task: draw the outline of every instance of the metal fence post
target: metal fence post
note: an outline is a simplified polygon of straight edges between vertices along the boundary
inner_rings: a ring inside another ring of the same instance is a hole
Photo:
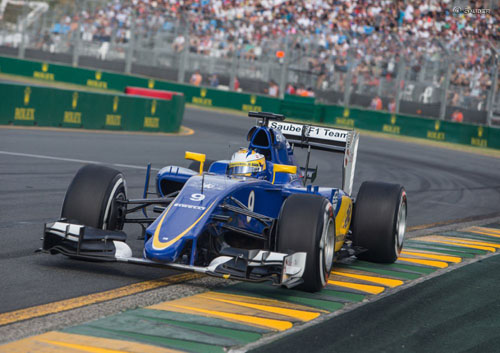
[[[133,13],[131,21],[130,36],[130,40],[127,47],[125,62],[125,73],[129,74],[131,73],[133,58],[136,39],[136,20],[135,13]]]
[[[495,58],[495,65],[493,71],[494,77],[493,75],[492,85],[489,96],[488,97],[487,108],[486,106],[487,112],[487,124],[488,126],[492,126],[492,122],[493,112],[495,108],[497,90],[498,80],[498,75],[500,74],[499,69],[499,62],[498,55],[496,55]]]
[[[185,44],[181,53],[178,54],[179,58],[180,56],[179,65],[178,76],[177,80],[180,84],[185,82],[185,77],[186,67],[189,60],[189,38],[187,35],[187,29],[184,36],[185,38]]]
[[[23,4],[23,12],[21,21],[20,26],[21,24],[21,39],[19,48],[18,52],[18,56],[21,60],[25,58],[25,52],[26,44],[25,39],[27,32],[27,15],[26,11],[28,6],[27,4]]]
[[[291,54],[289,39],[288,34],[285,39],[285,55],[283,59],[283,63],[282,63],[280,79],[279,88],[279,94],[280,98],[284,98],[286,87],[287,80],[288,76],[288,71],[289,61],[290,63],[289,57]]]
[[[348,109],[350,105],[351,90],[352,82],[352,77],[354,66],[354,59],[352,56],[349,61],[348,59],[347,65],[347,69],[346,78],[344,84],[344,109]],[[348,56],[352,55],[352,51]]]
[[[403,88],[401,86],[401,82],[405,79],[406,71],[406,62],[403,56],[400,56],[400,61],[398,66],[398,70],[396,78],[396,89],[395,102],[396,106],[395,107],[395,113],[399,114],[400,112],[400,107],[402,95]]]
[[[236,78],[237,66],[237,61],[236,52],[233,52],[233,54],[231,64],[230,75],[229,88],[231,91],[234,90],[234,86]]]
[[[79,2],[76,3],[78,14],[78,26],[76,30],[76,35],[74,36],[72,62],[73,67],[74,67],[78,66],[79,58],[79,50],[81,46],[81,42],[82,28],[83,23],[82,22],[82,9],[78,7]]]
[[[498,75],[500,74],[499,69],[500,54],[493,43],[490,41],[488,41],[493,52],[494,58],[494,66],[492,71],[494,76],[493,75],[492,86],[490,90],[489,89],[489,94],[486,108],[487,112],[487,125],[492,127],[493,112],[495,108],[496,99],[498,80]]]
[[[162,35],[159,29],[154,33],[154,37],[153,41],[154,43],[152,51],[152,58],[153,56],[152,62],[153,66],[159,66],[159,62],[158,57],[161,51],[161,47]]]
[[[444,121],[445,117],[447,104],[448,92],[451,76],[451,68],[454,63],[452,61],[448,64],[447,68],[446,75],[444,83],[443,95],[442,96],[440,110],[439,119]],[[448,60],[451,60],[450,56],[448,56]]]

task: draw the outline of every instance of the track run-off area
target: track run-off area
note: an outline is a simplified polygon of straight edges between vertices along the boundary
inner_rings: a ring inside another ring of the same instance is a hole
[[[500,158],[404,141],[361,135],[354,191],[366,179],[404,184],[408,194],[409,226],[413,229],[401,257],[395,265],[377,265],[359,261],[336,264],[325,291],[312,294],[260,285],[237,283],[161,269],[119,264],[92,263],[33,253],[41,244],[43,223],[58,218],[66,189],[78,168],[87,163],[103,163],[122,170],[126,178],[130,197],[140,197],[144,186],[145,167],[149,162],[157,169],[170,164],[188,166],[188,161],[183,160],[185,150],[206,153],[209,159],[228,159],[234,150],[246,145],[245,136],[255,120],[240,116],[198,109],[187,108],[183,124],[195,133],[178,136],[95,132],[44,129],[0,128],[0,273],[2,280],[0,291],[0,345],[0,352],[70,352],[162,352],[176,350],[199,352],[221,352],[227,349],[251,349],[276,350],[287,341],[289,351],[303,351],[308,344],[316,344],[319,350],[332,351],[327,337],[339,337],[316,328],[332,324],[360,331],[370,323],[379,330],[379,334],[366,336],[365,340],[356,335],[349,344],[331,339],[331,344],[343,344],[352,350],[401,351],[401,346],[388,344],[410,336],[417,340],[417,332],[403,332],[391,341],[392,330],[376,325],[384,316],[393,315],[392,324],[404,326],[406,305],[418,306],[419,288],[434,301],[421,300],[421,305],[429,308],[452,295],[460,297],[460,287],[451,279],[448,287],[439,284],[469,268],[474,269],[482,262],[487,272],[495,263],[493,255],[500,249],[500,225],[494,217],[500,214]],[[314,151],[311,166],[319,165],[317,185],[340,186],[342,157]],[[135,255],[140,255],[142,241],[136,239],[140,232],[140,227],[129,226],[126,230]],[[414,292],[411,304],[403,299],[389,301],[410,291]],[[425,225],[448,223],[447,227],[428,230]],[[355,314],[371,310],[361,321]],[[450,221],[480,219],[470,224]],[[431,328],[432,311],[428,323],[418,323]],[[478,302],[469,308],[478,312]],[[476,282],[480,284],[481,278],[474,272]],[[440,295],[432,295],[432,290],[439,290]],[[492,219],[480,221],[487,214]],[[297,154],[305,160],[305,152]]]

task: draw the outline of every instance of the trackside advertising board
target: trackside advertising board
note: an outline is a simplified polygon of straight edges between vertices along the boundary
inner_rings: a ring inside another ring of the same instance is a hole
[[[178,132],[182,121],[184,109],[184,97],[180,95],[173,96],[171,100],[156,99],[118,94],[92,93],[75,90],[66,90],[27,85],[5,84],[0,84],[0,96],[2,100],[0,107],[0,124],[9,125],[24,125],[118,130],[131,131]]]

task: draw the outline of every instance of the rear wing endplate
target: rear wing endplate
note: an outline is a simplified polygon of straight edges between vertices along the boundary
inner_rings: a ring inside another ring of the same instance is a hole
[[[335,152],[344,154],[343,165],[343,183],[342,188],[347,194],[351,195],[352,193],[357,154],[359,139],[359,133],[352,130],[302,124],[284,122],[283,120],[271,120],[266,124],[271,128],[281,131],[287,140],[296,146],[303,147],[309,147],[313,149]]]

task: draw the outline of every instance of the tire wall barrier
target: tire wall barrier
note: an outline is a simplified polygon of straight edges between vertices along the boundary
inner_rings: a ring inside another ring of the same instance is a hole
[[[315,104],[314,99],[287,95],[284,100],[267,96],[242,93],[156,80],[148,78],[47,63],[0,56],[0,72],[4,73],[29,77],[47,81],[55,81],[75,84],[98,88],[116,90],[123,92],[127,86],[133,86],[146,88],[180,92],[184,94],[186,102],[201,106],[225,108],[246,112],[251,111],[267,111],[284,114],[289,117],[308,122],[333,124],[341,127],[365,129],[389,134],[422,138],[437,141],[442,141],[474,146],[500,149],[500,129],[491,127],[457,123],[426,118],[355,108],[345,109],[339,106]]]
[[[0,95],[1,99],[0,110],[0,125],[31,125],[51,127],[71,127],[75,128],[159,132],[178,132],[181,124],[184,111],[184,98],[181,94],[173,96],[171,100],[154,99],[120,94],[92,93],[75,90],[68,90],[27,85],[9,84],[0,83]]]

